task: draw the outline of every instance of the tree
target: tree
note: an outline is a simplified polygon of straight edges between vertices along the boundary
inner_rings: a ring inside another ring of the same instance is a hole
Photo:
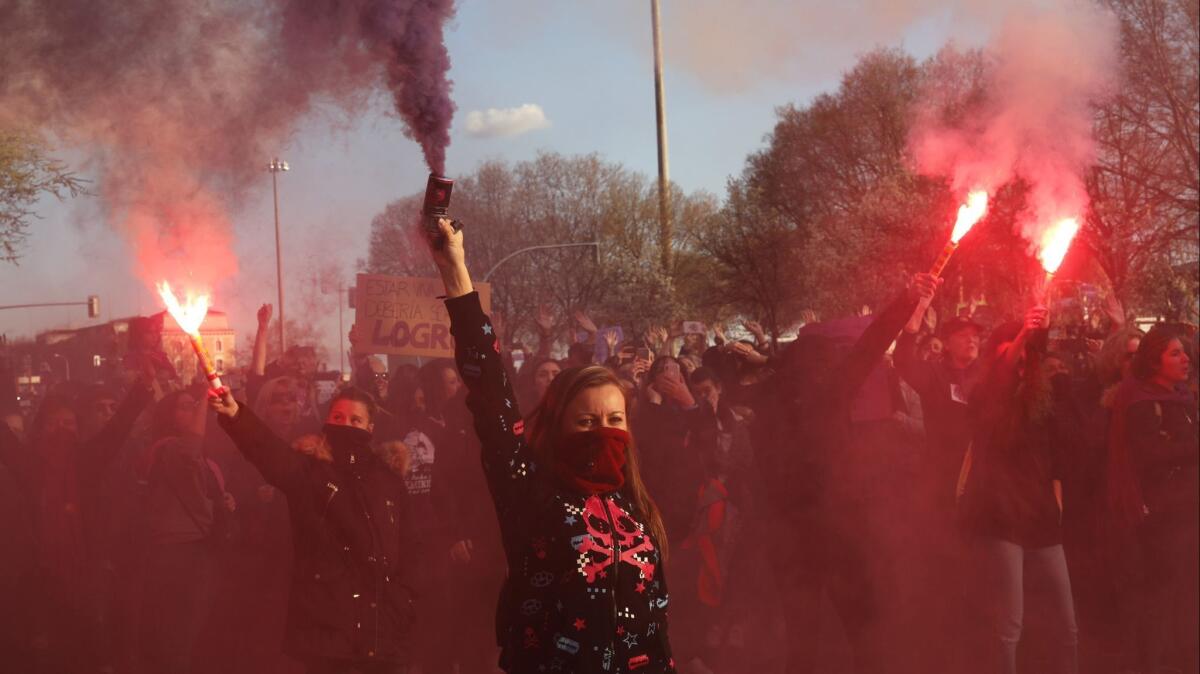
[[[940,179],[914,175],[907,154],[907,140],[916,102],[930,64],[919,65],[903,51],[883,49],[867,54],[844,76],[838,91],[817,97],[808,107],[783,106],[766,148],[748,157],[743,179],[746,191],[762,209],[786,219],[791,233],[779,243],[792,247],[790,285],[804,297],[801,303],[823,314],[847,314],[887,299],[909,274],[929,266],[943,243],[956,206],[946,184]],[[963,265],[957,264],[948,271],[957,282]],[[740,191],[731,190],[728,207],[737,203]]]
[[[1171,296],[1180,285],[1193,295],[1189,305],[1195,305],[1196,264],[1200,237],[1200,65],[1200,29],[1195,2],[1188,0],[1111,0],[1108,4],[1121,21],[1122,84],[1111,101],[1097,112],[1096,134],[1100,152],[1087,184],[1094,205],[1083,230],[1083,239],[1120,296],[1156,313],[1173,313]]]
[[[915,174],[906,141],[919,115],[935,114],[948,127],[969,122],[978,106],[985,105],[990,63],[980,51],[959,51],[950,46],[920,65],[901,51],[885,49],[866,54],[844,77],[837,91],[817,97],[808,106],[784,105],[766,147],[748,157],[742,181],[760,211],[787,219],[791,235],[779,240],[791,248],[792,286],[803,294],[803,303],[825,314],[846,314],[884,299],[909,274],[926,269],[945,240],[958,203],[945,178]],[[1196,151],[1196,30],[1194,4],[1161,0],[1130,0],[1122,3],[1126,79],[1140,81],[1097,112],[1097,136],[1102,155],[1089,180],[1092,204],[1081,238],[1088,245],[1074,247],[1059,277],[1102,282],[1105,272],[1118,293],[1164,313],[1195,304],[1195,267],[1198,225]],[[979,296],[1001,314],[1016,315],[1042,276],[1026,242],[1014,233],[1014,224],[1023,220],[1029,187],[1019,176],[992,194],[988,212],[946,270],[946,288],[936,301],[940,314],[952,314]],[[1188,278],[1178,279],[1179,269],[1188,269]],[[738,196],[731,193],[727,209]]]
[[[798,319],[803,308],[800,298],[806,296],[813,279],[808,269],[796,263],[799,234],[791,220],[762,203],[763,199],[741,180],[729,180],[725,207],[705,219],[696,229],[692,248],[698,255],[680,258],[680,266],[703,265],[686,275],[702,281],[691,288],[692,303],[708,314],[727,318],[739,313],[759,320],[776,341],[786,326]]]
[[[84,181],[71,172],[60,162],[46,156],[44,147],[29,136],[0,129],[0,261],[17,264],[21,256],[21,249],[27,238],[31,219],[38,216],[31,208],[43,194],[50,194],[60,198],[67,194],[74,197],[84,191]]]
[[[488,280],[494,285],[493,306],[504,318],[511,336],[532,335],[538,306],[551,305],[562,318],[559,329],[569,328],[574,309],[589,310],[598,324],[621,324],[637,330],[681,316],[687,309],[659,266],[656,186],[644,176],[592,155],[570,157],[544,152],[532,160],[513,164],[496,161],[484,163],[471,175],[459,179],[451,213],[466,224],[469,263],[479,280],[506,256],[528,246],[599,241],[599,261],[592,248],[568,248],[525,253],[501,265]],[[371,273],[422,276],[436,275],[416,230],[421,197],[414,195],[394,202],[373,219],[370,248],[363,269]],[[679,248],[689,245],[694,223],[716,210],[715,200],[706,195],[684,195],[675,187],[675,229]]]

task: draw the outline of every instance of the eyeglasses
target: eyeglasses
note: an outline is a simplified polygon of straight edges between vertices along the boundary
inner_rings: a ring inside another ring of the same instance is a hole
[[[386,372],[377,372],[373,374],[373,378],[377,381],[385,381],[389,379],[389,374]]]

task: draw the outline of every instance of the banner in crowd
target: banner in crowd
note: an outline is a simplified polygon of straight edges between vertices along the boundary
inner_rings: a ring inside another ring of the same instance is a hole
[[[364,341],[363,347],[368,353],[429,357],[453,357],[453,343],[449,329],[451,324],[442,299],[444,288],[441,279],[364,274],[358,274],[356,287],[355,310],[356,329]],[[485,312],[490,312],[490,284],[476,283],[474,288],[478,291]]]

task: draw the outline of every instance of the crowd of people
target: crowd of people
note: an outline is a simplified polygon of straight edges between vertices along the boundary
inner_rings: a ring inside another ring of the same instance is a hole
[[[1019,320],[984,326],[970,311],[936,321],[929,309],[941,282],[924,273],[871,315],[805,325],[789,343],[775,343],[752,321],[745,340],[656,329],[627,340],[577,315],[583,334],[555,357],[554,315],[539,311],[537,348],[517,347],[481,309],[464,262],[463,234],[445,224],[431,252],[445,282],[457,357],[391,368],[379,356],[355,350],[353,378],[323,400],[315,383],[316,351],[296,346],[268,364],[269,305],[261,310],[252,363],[233,391],[178,385],[149,362],[132,359],[125,379],[80,387],[64,381],[28,417],[9,411],[0,427],[0,662],[11,672],[296,673],[684,672],[751,673],[1197,672],[1200,481],[1195,326],[1160,324],[1143,333],[1114,316],[1081,339],[1053,339],[1055,317],[1035,302]]]

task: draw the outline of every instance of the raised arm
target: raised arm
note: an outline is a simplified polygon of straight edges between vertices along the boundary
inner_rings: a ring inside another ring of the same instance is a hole
[[[1001,395],[1008,395],[1015,392],[1020,380],[1020,371],[1021,357],[1027,352],[1027,346],[1036,337],[1044,341],[1048,316],[1048,312],[1043,306],[1035,306],[1027,311],[1022,328],[1010,345],[998,359],[995,368],[995,390]],[[1027,362],[1025,367],[1032,372],[1037,372],[1036,364]]]
[[[847,399],[856,394],[911,316],[920,299],[927,296],[931,298],[940,283],[940,279],[930,274],[915,274],[913,281],[906,293],[893,301],[877,315],[855,343],[843,361],[842,366],[832,371],[831,391],[842,400]]]
[[[262,304],[257,313],[257,329],[253,346],[251,372],[259,377],[264,376],[267,362],[268,330],[272,314],[272,304]]]
[[[226,388],[219,393],[209,393],[210,406],[217,412],[218,422],[246,458],[259,470],[266,482],[287,493],[304,485],[303,476],[305,458],[293,450],[277,436],[245,405],[237,402]]]
[[[115,458],[129,437],[138,418],[154,397],[152,373],[137,379],[114,415],[86,444],[88,451],[84,453],[90,462],[89,470],[102,470]]]
[[[539,468],[525,439],[524,425],[510,381],[503,367],[494,328],[482,309],[465,264],[462,231],[454,231],[447,219],[439,220],[443,239],[440,246],[430,245],[431,254],[442,278],[446,292],[446,305],[451,321],[451,333],[455,340],[456,364],[468,390],[467,401],[482,448],[482,464],[502,526],[506,528],[520,523],[519,509],[539,502],[541,494],[537,473]]]
[[[538,334],[538,347],[534,357],[541,358],[549,358],[553,343],[553,335],[555,323],[554,316],[549,306],[541,303],[538,308],[538,312],[535,321]]]
[[[917,353],[917,336],[932,301],[932,296],[920,298],[917,306],[896,342],[895,358],[895,366],[901,377],[921,396],[926,396],[933,392],[936,380],[932,364],[920,359]]]
[[[1015,395],[1020,382],[1021,358],[1032,339],[1042,341],[1046,336],[1047,309],[1038,305],[1028,310],[1021,329],[989,369],[985,380],[979,384],[972,396],[970,406],[977,425],[985,427],[995,423],[998,419],[997,415],[1007,406],[1003,403]],[[1025,363],[1025,368],[1032,373],[1037,371],[1036,354],[1032,361]],[[992,357],[991,353],[985,356]]]

